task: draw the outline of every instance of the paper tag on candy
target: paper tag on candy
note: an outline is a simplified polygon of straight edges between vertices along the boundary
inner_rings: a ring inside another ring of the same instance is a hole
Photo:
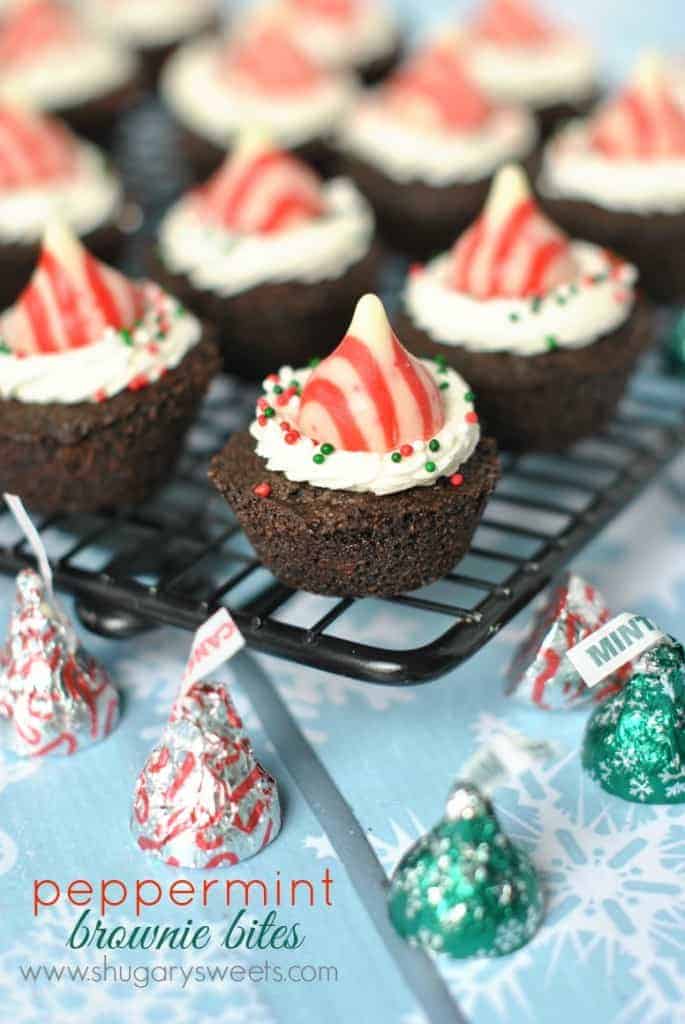
[[[39,571],[50,597],[54,598],[52,572],[47,553],[41,539],[20,498],[15,495],[4,493],[4,499],[31,548],[36,559]]]
[[[227,608],[221,608],[198,629],[195,635],[183,679],[182,692],[185,693],[192,685],[208,675],[239,651],[246,644]]]
[[[567,655],[588,686],[593,687],[627,663],[634,660],[650,648],[665,639],[665,635],[647,617],[627,612],[617,616],[576,645],[567,651]]]

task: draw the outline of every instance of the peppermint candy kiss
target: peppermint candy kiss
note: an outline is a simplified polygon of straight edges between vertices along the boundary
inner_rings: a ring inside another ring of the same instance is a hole
[[[540,295],[578,276],[578,268],[572,255],[568,237],[542,214],[533,197],[523,170],[515,165],[508,165],[499,171],[494,181],[485,207],[479,218],[458,240],[453,250],[446,284],[455,290],[484,300],[499,297],[520,298]]]
[[[15,356],[24,356],[46,354],[87,346],[100,339],[106,328],[131,329],[143,311],[142,289],[93,257],[67,228],[59,224],[52,224],[45,233],[38,265],[28,285],[11,308],[0,317],[0,336]]]
[[[11,6],[3,18],[0,30],[0,67],[25,61],[35,60],[41,52],[57,45],[65,45],[77,39],[81,32],[74,14],[66,5],[47,0],[20,0]]]
[[[532,47],[544,45],[554,39],[559,33],[527,0],[489,0],[474,22],[472,28],[473,34],[502,48],[513,47]]]
[[[658,54],[648,53],[638,63],[632,83],[616,99],[601,110],[591,124],[589,137],[590,145],[610,159],[641,159],[685,157],[685,113],[675,97],[663,59]]]
[[[33,113],[16,104],[3,101],[0,105],[0,189],[16,189],[68,178],[76,169],[77,147],[75,137],[59,122]]]
[[[405,350],[393,332],[382,304],[376,296],[368,294],[359,300],[347,334],[332,354],[320,363],[307,382],[302,394],[298,426],[304,435],[347,451],[387,452],[406,442],[432,438],[444,425],[444,409],[440,393],[425,367]]]
[[[491,116],[493,108],[478,86],[470,77],[464,67],[463,59],[456,45],[445,40],[427,48],[410,61],[393,76],[386,89],[386,98],[390,105],[396,106],[403,117],[425,125],[432,125],[454,131],[475,131]]]
[[[253,87],[263,92],[277,94],[307,91],[318,85],[323,77],[323,73],[296,44],[279,18],[273,17],[264,19],[263,23],[237,43],[231,43],[221,63],[222,71],[230,77],[237,76],[244,79]]]
[[[200,214],[228,229],[243,233],[267,234],[281,231],[320,216],[324,211],[320,179],[304,162],[278,149],[262,136],[251,134],[246,136],[217,172],[197,194],[198,209]]]

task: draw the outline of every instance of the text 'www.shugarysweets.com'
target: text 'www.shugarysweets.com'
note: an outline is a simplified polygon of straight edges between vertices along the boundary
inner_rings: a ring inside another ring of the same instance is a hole
[[[32,912],[34,918],[55,908],[73,908],[81,911],[66,939],[68,948],[160,950],[165,949],[204,949],[214,943],[227,949],[292,950],[300,948],[306,940],[301,922],[280,920],[279,911],[333,907],[332,889],[334,880],[328,867],[318,880],[299,878],[282,879],[278,871],[272,879],[205,878],[197,882],[184,878],[176,878],[164,884],[152,878],[137,879],[131,884],[119,879],[102,879],[94,883],[86,879],[74,879],[64,884],[52,879],[34,879],[32,893]],[[156,917],[160,908],[189,910],[228,909],[236,913],[216,931],[211,925],[188,918],[182,923],[151,923],[140,921],[141,915],[154,912]],[[106,918],[114,911],[135,917],[135,924],[116,924]],[[264,915],[256,918],[257,907]]]

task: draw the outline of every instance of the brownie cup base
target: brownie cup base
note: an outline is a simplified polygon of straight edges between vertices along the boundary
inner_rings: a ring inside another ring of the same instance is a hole
[[[140,503],[148,497],[169,477],[180,453],[183,439],[197,412],[200,403],[219,364],[218,350],[209,338],[204,338],[176,367],[145,389],[124,391],[101,403],[26,403],[15,400],[0,400],[0,489],[19,495],[32,510],[46,514],[89,512]]]
[[[685,260],[682,253],[685,248],[685,211],[670,214],[664,213],[641,214],[607,209],[585,201],[557,198],[543,198],[543,203],[552,218],[574,237],[579,237],[611,249],[639,267],[641,285],[655,302],[672,303],[685,301]]]
[[[486,201],[492,181],[492,176],[472,182],[459,182],[443,186],[435,186],[417,180],[405,183],[393,180],[372,164],[345,151],[338,156],[338,173],[352,179],[371,204],[377,217],[379,232],[389,246],[413,260],[425,260],[450,248],[458,237],[479,215]],[[537,153],[525,160],[524,165],[534,180],[539,160]]]
[[[652,312],[645,300],[639,300],[629,317],[618,329],[585,347],[572,349],[564,348],[534,356],[520,356],[507,352],[479,353],[457,346],[436,343],[404,313],[397,321],[398,333],[411,352],[426,357],[441,356],[465,378],[474,392],[476,407],[485,430],[494,436],[501,447],[512,450],[559,451],[578,441],[602,430],[613,417],[638,359],[654,340]]]
[[[0,310],[4,310],[13,303],[28,283],[35,269],[40,253],[40,243],[4,242],[0,241]],[[98,257],[108,263],[116,263],[122,252],[125,241],[125,236],[115,221],[110,220],[82,236],[81,240],[88,249]]]
[[[140,76],[137,75],[121,86],[104,95],[93,98],[77,105],[58,108],[51,112],[66,121],[77,134],[86,137],[106,150],[112,147],[115,131],[121,117],[139,103],[143,95]]]
[[[532,112],[536,117],[541,138],[546,140],[570,120],[587,116],[591,111],[602,99],[601,89],[597,89],[587,96],[574,101],[559,102],[538,108],[532,108]]]
[[[365,85],[374,85],[380,82],[394,71],[403,59],[405,50],[402,42],[398,39],[394,47],[385,54],[352,68],[359,76]]]
[[[485,438],[461,471],[465,481],[457,488],[443,477],[434,484],[384,496],[329,490],[289,481],[283,474],[266,470],[264,460],[255,454],[255,441],[247,432],[234,435],[212,462],[209,477],[228,502],[263,564],[286,585],[318,594],[344,597],[391,596],[416,589],[442,578],[464,556],[499,474],[499,463],[494,442]],[[265,482],[272,488],[267,499],[255,495],[254,486]]]
[[[375,289],[381,262],[379,250],[373,245],[366,256],[346,270],[340,277],[308,284],[299,282],[265,283],[235,295],[224,297],[212,292],[197,290],[187,276],[169,273],[156,250],[150,252],[148,272],[166,290],[177,297],[201,319],[213,325],[222,354],[225,371],[252,382],[260,382],[276,367],[283,365],[304,366],[314,357],[322,355],[345,334],[359,296]]]

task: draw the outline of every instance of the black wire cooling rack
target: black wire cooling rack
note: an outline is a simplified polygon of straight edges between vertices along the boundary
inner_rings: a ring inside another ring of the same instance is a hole
[[[209,459],[231,431],[249,420],[255,396],[224,380],[212,390],[174,479],[154,500],[130,512],[108,515],[51,517],[37,523],[52,559],[58,586],[76,594],[79,616],[92,630],[112,636],[127,636],[161,622],[193,630],[219,605],[227,605],[251,647],[325,670],[381,684],[419,683],[435,678],[472,655],[556,575],[565,563],[632,499],[685,444],[685,390],[681,381],[668,386],[655,370],[640,373],[616,420],[604,433],[562,455],[504,456],[504,473],[466,558],[437,585],[390,599],[364,599],[373,615],[358,615],[360,600],[323,598],[291,591],[262,568],[223,499],[213,493],[206,476]],[[13,573],[32,560],[6,512],[1,527],[0,569]],[[392,650],[386,638],[416,635],[418,622],[422,639],[421,644]],[[379,636],[365,635],[362,623],[376,624]]]

